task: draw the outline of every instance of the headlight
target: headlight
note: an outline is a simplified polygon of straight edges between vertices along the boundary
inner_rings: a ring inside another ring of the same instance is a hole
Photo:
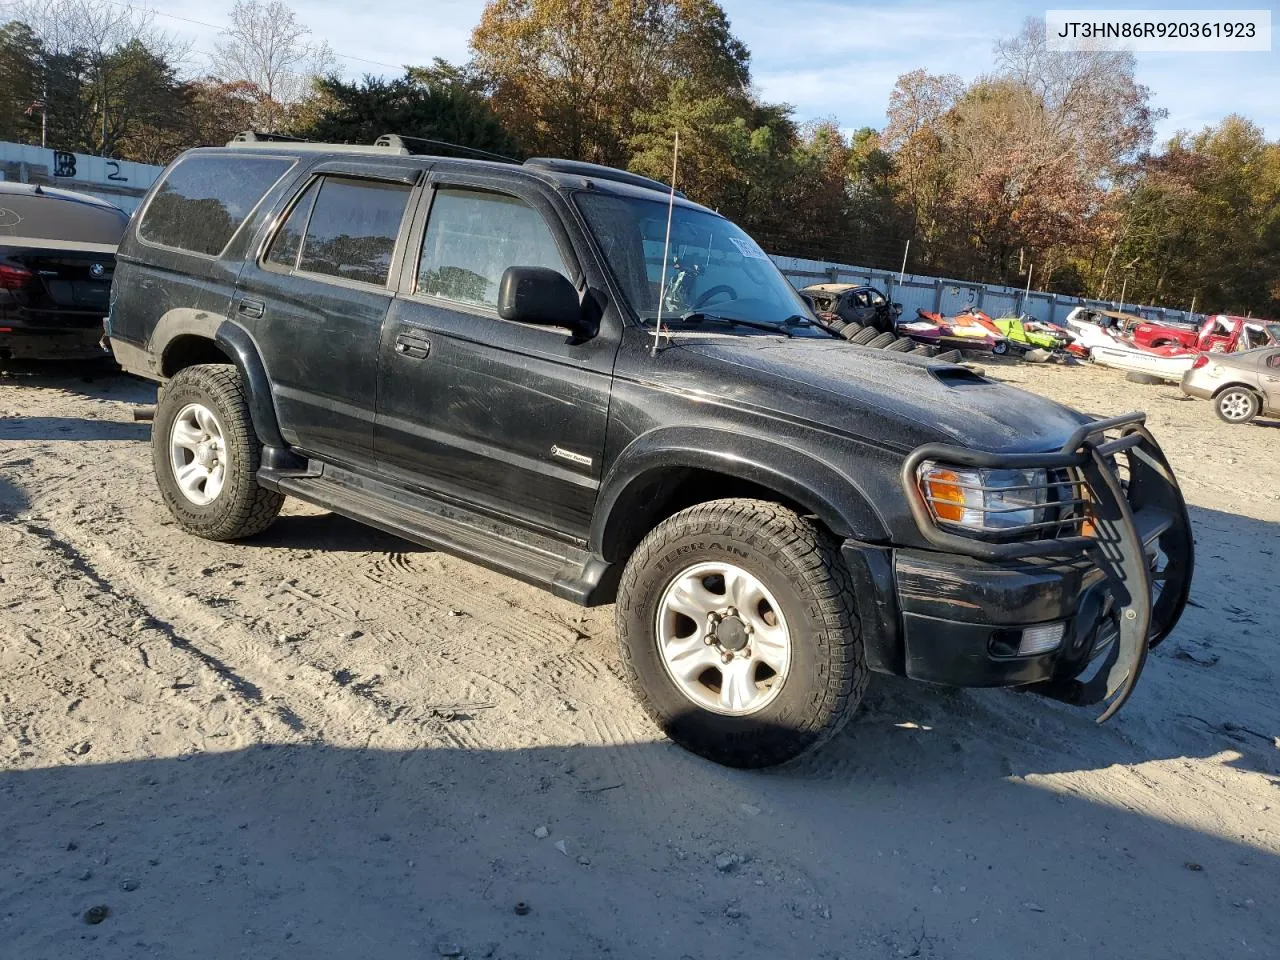
[[[977,532],[998,533],[1046,521],[1046,503],[1048,495],[1046,471],[1042,469],[1025,470],[960,468],[925,460],[918,470],[919,488],[935,521]]]

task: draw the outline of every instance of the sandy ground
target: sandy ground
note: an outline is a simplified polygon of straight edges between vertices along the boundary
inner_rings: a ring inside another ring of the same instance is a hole
[[[661,741],[619,680],[609,608],[584,611],[505,578],[292,502],[275,528],[249,544],[210,544],[179,533],[153,491],[146,424],[131,423],[128,404],[149,401],[153,389],[128,378],[26,375],[0,381],[0,958],[477,958],[1167,958],[1280,957],[1280,608],[1275,551],[1280,524],[1280,431],[1275,424],[1226,428],[1203,402],[1181,401],[1173,388],[1134,386],[1108,370],[1000,366],[990,373],[1099,414],[1146,408],[1192,503],[1199,551],[1192,607],[1175,635],[1154,654],[1136,696],[1116,720],[1099,729],[1087,713],[1012,691],[946,691],[876,676],[860,714],[833,745],[795,766],[757,774],[722,770]],[[99,925],[84,920],[95,905],[110,911]]]

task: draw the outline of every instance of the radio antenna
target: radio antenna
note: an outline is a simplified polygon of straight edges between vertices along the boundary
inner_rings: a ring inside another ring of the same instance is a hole
[[[662,319],[665,302],[665,293],[674,203],[676,192],[676,179],[678,167],[679,139],[678,129],[675,133],[671,184],[660,280],[659,302],[651,352],[651,358],[655,357],[662,334]]]

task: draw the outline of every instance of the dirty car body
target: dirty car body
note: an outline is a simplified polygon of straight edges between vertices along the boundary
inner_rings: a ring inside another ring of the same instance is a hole
[[[193,364],[229,364],[239,373],[262,449],[258,483],[479,562],[584,605],[611,603],[642,539],[691,505],[735,497],[784,505],[835,542],[856,606],[858,641],[871,669],[954,686],[1024,686],[1073,703],[1120,706],[1141,672],[1147,650],[1173,629],[1186,601],[1193,563],[1189,524],[1179,487],[1141,414],[1100,421],[949,364],[854,345],[825,331],[755,243],[720,215],[622,173],[578,167],[278,149],[270,146],[188,152],[154,189],[146,204],[179,204],[165,185],[184,164],[225,165],[228,177],[252,159],[259,188],[237,196],[232,226],[199,256],[185,251],[146,205],[123,241],[108,334],[116,357],[132,373],[164,381]],[[294,216],[332,184],[375,183],[404,207],[380,251],[374,280],[324,264],[301,270],[306,248],[285,266],[271,261]],[[500,198],[554,240],[537,265],[496,263],[487,272],[431,265],[438,250],[464,250],[488,221],[439,220],[478,194]],[[544,283],[560,297],[559,320],[514,323],[479,299],[486,290]]]
[[[105,357],[100,344],[102,319],[108,311],[116,248],[129,217],[116,206],[83,194],[32,185],[0,182],[0,359],[89,359]]]

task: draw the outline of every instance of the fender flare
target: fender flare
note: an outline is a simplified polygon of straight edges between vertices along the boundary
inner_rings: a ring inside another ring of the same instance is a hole
[[[248,331],[231,320],[223,320],[216,329],[214,340],[221,349],[231,357],[244,383],[252,422],[259,439],[266,446],[287,450],[288,445],[281,434],[269,378],[257,347]]]
[[[618,545],[628,530],[628,517],[652,496],[654,485],[680,469],[705,470],[740,478],[773,491],[816,515],[836,536],[872,543],[889,541],[887,525],[854,479],[803,450],[778,441],[709,427],[679,426],[652,430],[637,438],[617,456],[602,484],[588,540],[592,551],[612,562],[618,562]]]

